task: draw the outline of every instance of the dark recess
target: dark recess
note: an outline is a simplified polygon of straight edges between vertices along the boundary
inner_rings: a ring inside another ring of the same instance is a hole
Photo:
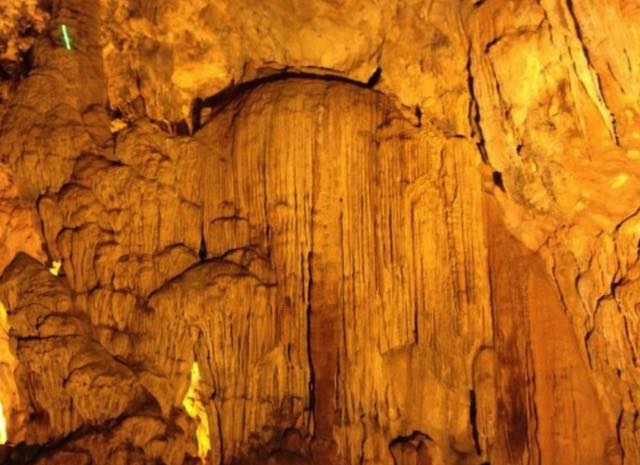
[[[407,436],[399,436],[393,439],[389,444],[390,448],[396,445],[405,443],[409,443],[413,441],[417,442],[432,441],[432,438],[428,435],[422,432],[415,430],[413,433]]]
[[[107,111],[111,119],[123,119],[124,117],[122,112],[120,108],[113,108],[112,109],[110,105],[107,105]]]
[[[0,80],[17,80],[26,78],[34,65],[32,48],[21,53],[18,62],[14,62],[6,60],[0,62]]]
[[[53,12],[53,0],[39,0],[38,3],[39,8],[50,14]]]
[[[192,126],[194,131],[201,127],[201,116],[203,105],[203,99],[199,97],[194,100],[191,110],[191,114]]]
[[[201,261],[204,261],[207,257],[207,253],[206,244],[204,239],[204,235],[202,236],[201,237],[201,241],[199,250],[198,255]]]
[[[171,130],[172,134],[180,136],[186,136],[190,135],[189,127],[187,121],[183,119],[184,120],[181,120],[176,123],[171,123]]]
[[[382,67],[378,66],[367,82],[366,85],[367,88],[372,88],[376,85],[377,85],[380,80],[382,73]]]
[[[477,426],[477,410],[475,390],[469,390],[469,398],[470,402],[469,407],[469,414],[472,430],[472,434],[477,455],[482,455],[482,451],[480,446],[478,429]]]
[[[419,431],[414,431],[410,436],[401,436],[397,437],[389,443],[389,450],[391,454],[394,465],[401,465],[406,462],[403,457],[407,451],[415,456],[415,461],[410,461],[416,465],[432,465],[432,458],[429,449],[429,443],[433,444],[432,438],[428,435]]]
[[[493,171],[492,176],[493,181],[494,183],[498,188],[504,192],[506,192],[503,181],[502,173],[498,171]]]

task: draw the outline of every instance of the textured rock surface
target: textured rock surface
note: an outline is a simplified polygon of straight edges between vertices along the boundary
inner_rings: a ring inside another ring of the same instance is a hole
[[[510,465],[515,464],[640,465],[638,352],[640,348],[640,109],[638,100],[640,9],[626,0],[416,1],[203,1],[61,0],[40,3],[13,0],[0,9],[0,42],[4,72],[0,140],[0,403],[7,421],[7,444],[0,447],[0,462],[51,464],[279,464]],[[58,35],[61,23],[69,26],[75,49],[65,50]]]
[[[0,5],[0,104],[4,104],[14,88],[15,81],[26,75],[31,67],[33,57],[31,51],[36,37],[43,32],[45,25],[49,18],[47,12],[37,0],[9,0]]]

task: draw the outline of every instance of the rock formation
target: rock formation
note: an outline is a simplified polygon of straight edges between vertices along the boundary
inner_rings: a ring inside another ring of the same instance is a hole
[[[273,2],[205,0],[10,0],[0,7],[0,464],[158,465],[640,465],[640,77],[640,8],[630,0],[278,0]]]

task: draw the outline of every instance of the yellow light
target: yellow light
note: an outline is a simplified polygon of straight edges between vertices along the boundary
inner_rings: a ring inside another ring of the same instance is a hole
[[[190,385],[183,401],[183,405],[188,415],[195,420],[198,424],[196,431],[196,435],[198,447],[198,455],[201,459],[203,463],[206,463],[207,457],[211,447],[209,429],[209,419],[204,405],[200,397],[199,386],[201,379],[198,363],[194,362],[191,369],[191,376]]]
[[[49,269],[50,273],[55,276],[58,276],[61,268],[62,263],[60,260],[57,260],[53,261],[51,266]]]
[[[6,444],[7,440],[7,428],[2,402],[0,402],[0,445]]]
[[[625,173],[620,173],[619,175],[615,177],[611,185],[612,189],[617,189],[625,185],[629,179],[629,175]]]

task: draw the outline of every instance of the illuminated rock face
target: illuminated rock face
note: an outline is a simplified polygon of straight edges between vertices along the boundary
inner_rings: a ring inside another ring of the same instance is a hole
[[[1,463],[77,464],[186,464],[591,465],[640,465],[638,362],[640,291],[640,108],[637,100],[640,11],[626,1],[536,1],[366,2],[360,1],[222,2],[62,0],[46,3],[12,0],[0,14],[4,103],[0,111],[0,409]],[[21,37],[17,18],[34,25],[29,36]],[[31,69],[18,66],[33,41]],[[74,48],[68,51],[59,34],[63,23]]]

